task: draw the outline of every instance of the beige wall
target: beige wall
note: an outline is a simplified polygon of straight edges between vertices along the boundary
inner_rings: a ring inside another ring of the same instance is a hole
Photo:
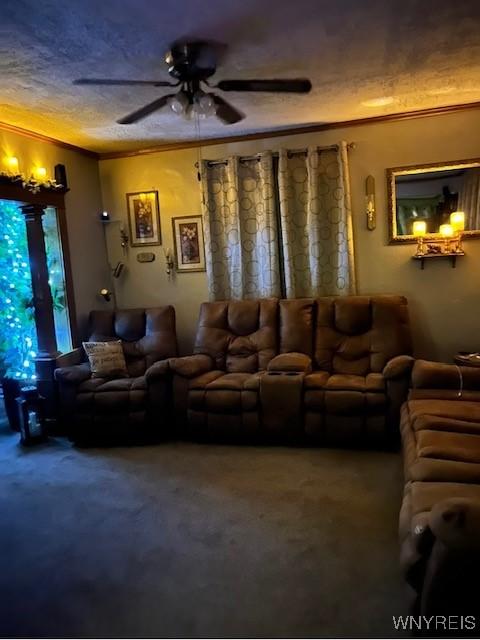
[[[102,307],[103,301],[97,297],[98,290],[108,282],[108,273],[101,224],[98,220],[98,215],[101,210],[101,196],[97,160],[76,152],[14,133],[0,130],[0,162],[8,155],[16,156],[19,161],[19,168],[22,173],[29,174],[33,166],[44,166],[52,177],[54,166],[59,163],[66,165],[68,184],[70,190],[65,196],[67,224],[77,317],[80,333],[84,331],[87,314],[93,308]]]
[[[452,269],[448,261],[440,261],[427,265],[424,271],[410,258],[414,250],[414,245],[392,246],[387,245],[386,188],[385,171],[387,167],[478,157],[480,153],[480,109],[415,120],[365,125],[316,133],[204,147],[201,156],[211,159],[236,154],[250,154],[264,149],[297,148],[308,144],[327,145],[342,139],[356,142],[356,149],[350,153],[356,263],[359,293],[401,293],[409,298],[417,356],[449,360],[458,349],[480,349],[479,323],[480,311],[480,239],[465,241],[466,257],[459,260],[456,269]],[[152,189],[159,191],[163,240],[163,247],[172,247],[171,216],[200,213],[200,194],[194,164],[198,157],[198,149],[188,149],[99,162],[104,207],[114,215],[126,219],[125,192]],[[157,257],[155,263],[139,264],[135,259],[138,249],[129,249],[128,272],[117,285],[120,306],[138,306],[170,303],[176,306],[179,336],[182,352],[190,350],[195,328],[199,303],[207,298],[205,274],[178,274],[169,280],[166,274],[162,247],[153,247]],[[365,177],[370,174],[375,176],[378,218],[376,231],[366,230],[364,208]],[[119,242],[111,236],[109,246],[112,263],[119,258]]]

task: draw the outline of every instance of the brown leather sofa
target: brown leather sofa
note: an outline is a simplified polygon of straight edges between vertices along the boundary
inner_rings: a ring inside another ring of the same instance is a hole
[[[420,613],[424,615],[479,615],[478,582],[480,562],[480,369],[417,360],[412,370],[412,388],[402,408],[401,426],[404,460],[405,486],[399,526],[401,546],[401,562],[407,580],[417,592]]]
[[[407,394],[412,361],[407,301],[401,296],[352,296],[286,300],[268,299],[204,303],[201,307],[193,355],[169,360],[172,374],[176,421],[199,435],[246,436],[293,435],[323,442],[362,444],[394,435],[397,431],[400,407]]]
[[[169,379],[165,374],[168,369],[168,358],[178,354],[175,323],[175,311],[171,305],[157,308],[110,311],[91,311],[89,319],[91,341],[121,340],[125,356],[129,377],[113,379],[92,378],[90,368],[82,349],[77,349],[69,355],[72,365],[55,369],[55,379],[58,384],[61,415],[72,441],[79,443],[103,440],[112,441],[149,432],[159,434],[168,430],[171,424]]]

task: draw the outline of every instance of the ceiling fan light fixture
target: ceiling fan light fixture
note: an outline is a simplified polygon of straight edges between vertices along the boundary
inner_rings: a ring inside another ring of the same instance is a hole
[[[216,106],[213,98],[210,94],[206,93],[199,89],[194,95],[192,108],[193,112],[197,115],[202,119],[207,118],[216,114]]]
[[[188,98],[182,90],[175,95],[170,97],[167,102],[172,111],[178,115],[184,115],[188,109],[189,103]]]

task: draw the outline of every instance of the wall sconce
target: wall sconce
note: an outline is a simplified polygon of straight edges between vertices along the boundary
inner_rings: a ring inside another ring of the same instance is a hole
[[[171,275],[174,269],[175,265],[174,261],[173,256],[170,249],[168,248],[164,250],[165,259],[166,265],[166,271],[167,275]]]
[[[128,249],[129,237],[125,229],[124,224],[122,220],[114,219],[111,218],[109,212],[104,211],[99,214],[100,221],[104,224],[113,223],[117,223],[120,225],[119,229],[120,241],[123,252],[125,253]],[[107,247],[105,230],[104,226],[105,242],[105,246]]]
[[[365,188],[366,186],[366,206],[367,228],[369,230],[374,230],[376,227],[376,219],[375,196],[375,180],[373,176],[369,175],[366,179]]]
[[[109,289],[105,288],[103,288],[99,291],[99,295],[107,302],[109,302],[111,299],[113,294],[112,293]]]

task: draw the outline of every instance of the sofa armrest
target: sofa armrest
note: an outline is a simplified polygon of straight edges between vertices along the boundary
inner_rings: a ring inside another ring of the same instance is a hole
[[[196,377],[213,369],[213,360],[210,356],[203,354],[197,354],[195,355],[169,359],[169,366],[172,372],[184,378],[191,378]]]
[[[466,498],[450,498],[437,503],[433,508],[430,514],[429,525],[436,539],[440,540],[445,546],[452,549],[465,550],[471,549],[480,550],[480,501]]]
[[[57,356],[55,360],[56,368],[62,368],[69,367],[81,364],[85,361],[85,352],[83,348],[76,348],[69,351],[61,354]]]
[[[407,376],[410,376],[411,371],[415,361],[413,357],[408,355],[400,355],[392,358],[387,362],[383,370],[383,375],[386,380],[391,380]]]
[[[169,364],[169,359],[157,361],[153,364],[146,370],[145,375],[148,384],[154,381],[163,377],[168,374],[170,369]]]
[[[270,362],[267,367],[267,371],[288,372],[295,372],[310,373],[312,370],[312,361],[310,357],[302,353],[293,352],[276,355]]]
[[[62,383],[66,383],[74,385],[77,385],[85,381],[91,377],[91,370],[88,363],[83,363],[83,364],[57,368],[54,373],[55,380]]]
[[[463,389],[473,390],[477,391],[480,390],[480,368],[467,367],[422,360],[417,360],[414,365],[412,373],[412,387],[415,389],[452,389],[456,391]]]

